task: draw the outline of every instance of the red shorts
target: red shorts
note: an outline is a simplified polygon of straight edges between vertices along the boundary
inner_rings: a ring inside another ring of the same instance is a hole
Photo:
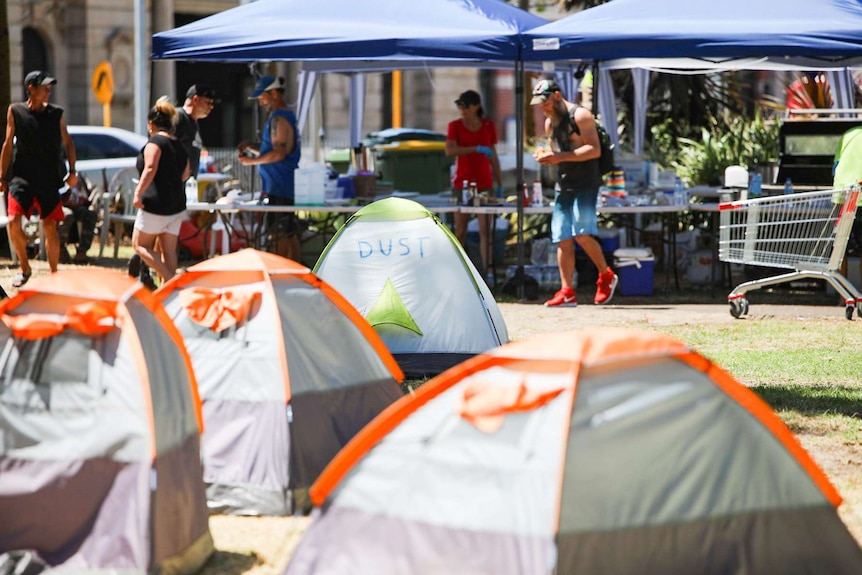
[[[41,214],[41,210],[37,199],[34,198],[33,203],[29,210],[24,210],[14,197],[10,194],[7,194],[7,215],[10,217],[20,215],[30,217],[35,210]],[[58,202],[53,211],[49,215],[39,215],[42,220],[64,221],[65,217],[63,210],[62,202]]]

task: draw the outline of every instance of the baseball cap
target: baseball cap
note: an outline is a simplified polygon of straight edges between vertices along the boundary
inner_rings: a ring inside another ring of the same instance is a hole
[[[28,73],[25,78],[24,83],[25,87],[32,85],[36,86],[51,85],[56,84],[56,79],[52,77],[48,76],[47,72],[36,70]]]
[[[196,96],[213,99],[213,102],[217,102],[221,101],[216,96],[215,90],[208,84],[201,83],[199,84],[194,84],[187,89],[186,98],[190,98]]]
[[[456,105],[462,105],[466,106],[473,105],[477,105],[481,104],[481,99],[480,95],[476,92],[472,90],[467,90],[459,95],[458,99],[455,100]]]
[[[253,92],[250,97],[251,99],[255,99],[265,92],[271,90],[285,90],[285,80],[282,76],[277,77],[273,76],[263,76],[258,81]]]
[[[541,104],[547,101],[552,94],[560,90],[559,85],[553,80],[544,79],[538,82],[533,88],[532,93],[531,105]]]

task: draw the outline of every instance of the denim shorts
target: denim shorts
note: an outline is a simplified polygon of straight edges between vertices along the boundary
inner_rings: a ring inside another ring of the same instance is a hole
[[[555,191],[555,199],[551,222],[551,241],[555,243],[581,235],[598,235],[596,204],[597,204],[598,190],[577,190]]]

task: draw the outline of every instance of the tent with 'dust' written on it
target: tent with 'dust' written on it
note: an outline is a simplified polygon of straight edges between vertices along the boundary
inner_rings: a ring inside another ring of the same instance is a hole
[[[437,374],[463,360],[509,341],[505,323],[492,294],[456,239],[445,225],[424,206],[414,201],[400,198],[386,198],[367,205],[353,215],[335,235],[322,253],[315,267],[315,272],[334,287],[355,306],[375,329],[408,377],[419,377]]]
[[[769,407],[727,373],[680,342],[658,333],[611,328],[549,334],[504,345],[465,362],[430,381],[383,412],[338,455],[312,488],[313,520],[286,570],[287,575],[338,573],[392,575],[405,572],[432,573],[675,575],[799,575],[817,573],[849,575],[862,572],[862,551],[835,511],[842,499],[819,468]]]

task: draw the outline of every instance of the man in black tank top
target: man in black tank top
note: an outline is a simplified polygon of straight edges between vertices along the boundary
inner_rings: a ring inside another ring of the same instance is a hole
[[[28,96],[27,102],[10,104],[7,114],[7,127],[0,157],[0,192],[7,194],[7,215],[11,218],[8,227],[10,240],[21,265],[21,273],[13,279],[12,287],[20,287],[26,283],[32,274],[26,250],[26,237],[21,226],[22,219],[37,211],[42,221],[47,258],[51,272],[56,272],[60,253],[60,242],[57,225],[64,219],[59,191],[64,182],[70,187],[77,185],[76,158],[74,144],[67,130],[62,108],[51,105],[48,101],[56,80],[43,71],[34,71],[27,74],[24,81]],[[62,158],[64,148],[69,173]]]
[[[575,267],[575,241],[581,247],[596,266],[599,272],[594,304],[605,304],[611,300],[619,279],[608,266],[597,237],[598,233],[596,206],[602,180],[599,167],[601,148],[595,121],[589,110],[564,99],[556,82],[552,80],[542,80],[533,88],[531,104],[539,106],[546,117],[545,132],[551,147],[538,149],[534,155],[539,163],[546,166],[557,166],[559,172],[551,223],[552,241],[558,244],[557,257],[562,287],[544,306],[551,307],[571,307],[577,305],[573,279]]]

